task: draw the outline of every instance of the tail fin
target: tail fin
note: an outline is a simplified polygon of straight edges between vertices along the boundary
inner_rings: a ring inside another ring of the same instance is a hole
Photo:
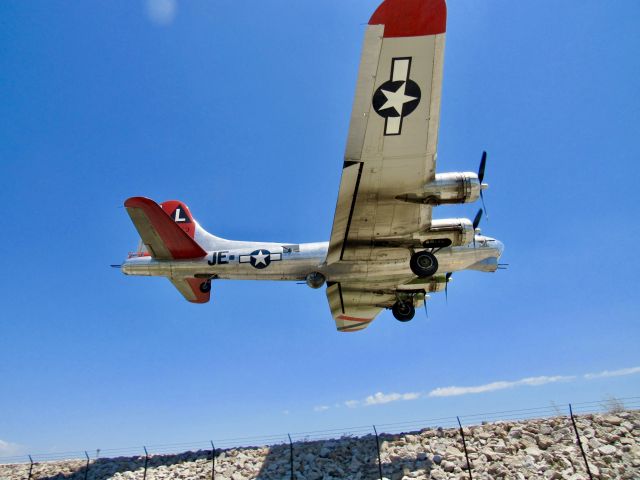
[[[188,207],[182,202],[175,200],[169,200],[159,204],[162,209],[191,239],[195,239],[196,223]]]
[[[150,254],[155,258],[163,260],[202,258],[207,252],[194,240],[195,232],[195,223],[187,207],[180,202],[174,201],[163,202],[162,207],[152,200],[144,197],[133,197],[125,200],[125,207],[141,238]]]
[[[187,235],[198,243],[205,250],[211,250],[235,248],[235,242],[218,237],[205,230],[196,220],[192,215],[187,205],[182,202],[175,200],[169,200],[160,204],[162,209]]]

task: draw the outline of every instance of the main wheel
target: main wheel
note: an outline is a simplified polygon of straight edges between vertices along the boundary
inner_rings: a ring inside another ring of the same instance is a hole
[[[201,283],[199,288],[202,293],[206,293],[210,292],[211,288],[211,281],[209,280],[206,281]]]
[[[412,254],[410,261],[410,267],[413,273],[419,277],[428,277],[434,275],[438,269],[438,261],[433,253],[426,251],[420,251]]]
[[[392,312],[395,318],[401,322],[405,322],[409,321],[414,318],[415,313],[415,309],[411,302],[403,302],[397,301],[392,308]]]

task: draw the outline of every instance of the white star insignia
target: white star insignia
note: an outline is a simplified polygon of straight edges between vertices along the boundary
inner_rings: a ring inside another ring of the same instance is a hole
[[[266,265],[267,263],[265,259],[269,256],[265,255],[261,249],[257,254],[252,256],[252,257],[255,261],[255,266],[262,264]]]
[[[383,110],[391,108],[394,108],[398,114],[398,115],[402,115],[403,106],[407,103],[417,99],[416,97],[405,95],[406,83],[407,82],[403,82],[401,86],[394,92],[387,91],[382,89],[381,92],[386,96],[387,100],[386,103],[378,110]]]

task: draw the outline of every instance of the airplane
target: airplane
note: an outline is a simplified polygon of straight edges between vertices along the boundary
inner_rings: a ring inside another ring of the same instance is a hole
[[[410,321],[432,292],[446,291],[452,274],[460,270],[497,271],[504,246],[499,240],[482,235],[478,227],[484,209],[480,209],[473,221],[465,218],[432,219],[432,211],[437,205],[470,203],[481,199],[484,207],[483,190],[489,186],[483,182],[487,157],[483,151],[478,172],[435,173],[447,12],[445,0],[384,0],[371,17],[366,28],[335,213],[329,241],[309,243],[258,242],[227,240],[213,235],[199,225],[184,202],[171,200],[159,204],[145,197],[131,197],[123,203],[141,238],[140,247],[119,266],[125,275],[166,276],[189,303],[209,302],[212,281],[223,279],[277,280],[303,281],[315,290],[326,284],[326,295],[338,332],[354,332],[366,328],[383,309],[391,309],[394,317],[401,322]]]

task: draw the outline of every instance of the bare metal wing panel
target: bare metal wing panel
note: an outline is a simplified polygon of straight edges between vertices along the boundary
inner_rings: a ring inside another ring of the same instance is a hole
[[[367,327],[393,297],[388,295],[378,295],[370,291],[361,290],[356,286],[340,283],[335,283],[328,286],[326,292],[332,314],[338,331],[345,332],[359,331]]]
[[[368,261],[372,256],[372,246],[377,242],[412,238],[413,234],[429,227],[431,220],[431,206],[397,200],[397,197],[414,194],[435,178],[435,166],[442,79],[446,15],[444,0],[386,0],[373,16],[366,30],[338,198],[327,259],[329,264],[344,260]]]

